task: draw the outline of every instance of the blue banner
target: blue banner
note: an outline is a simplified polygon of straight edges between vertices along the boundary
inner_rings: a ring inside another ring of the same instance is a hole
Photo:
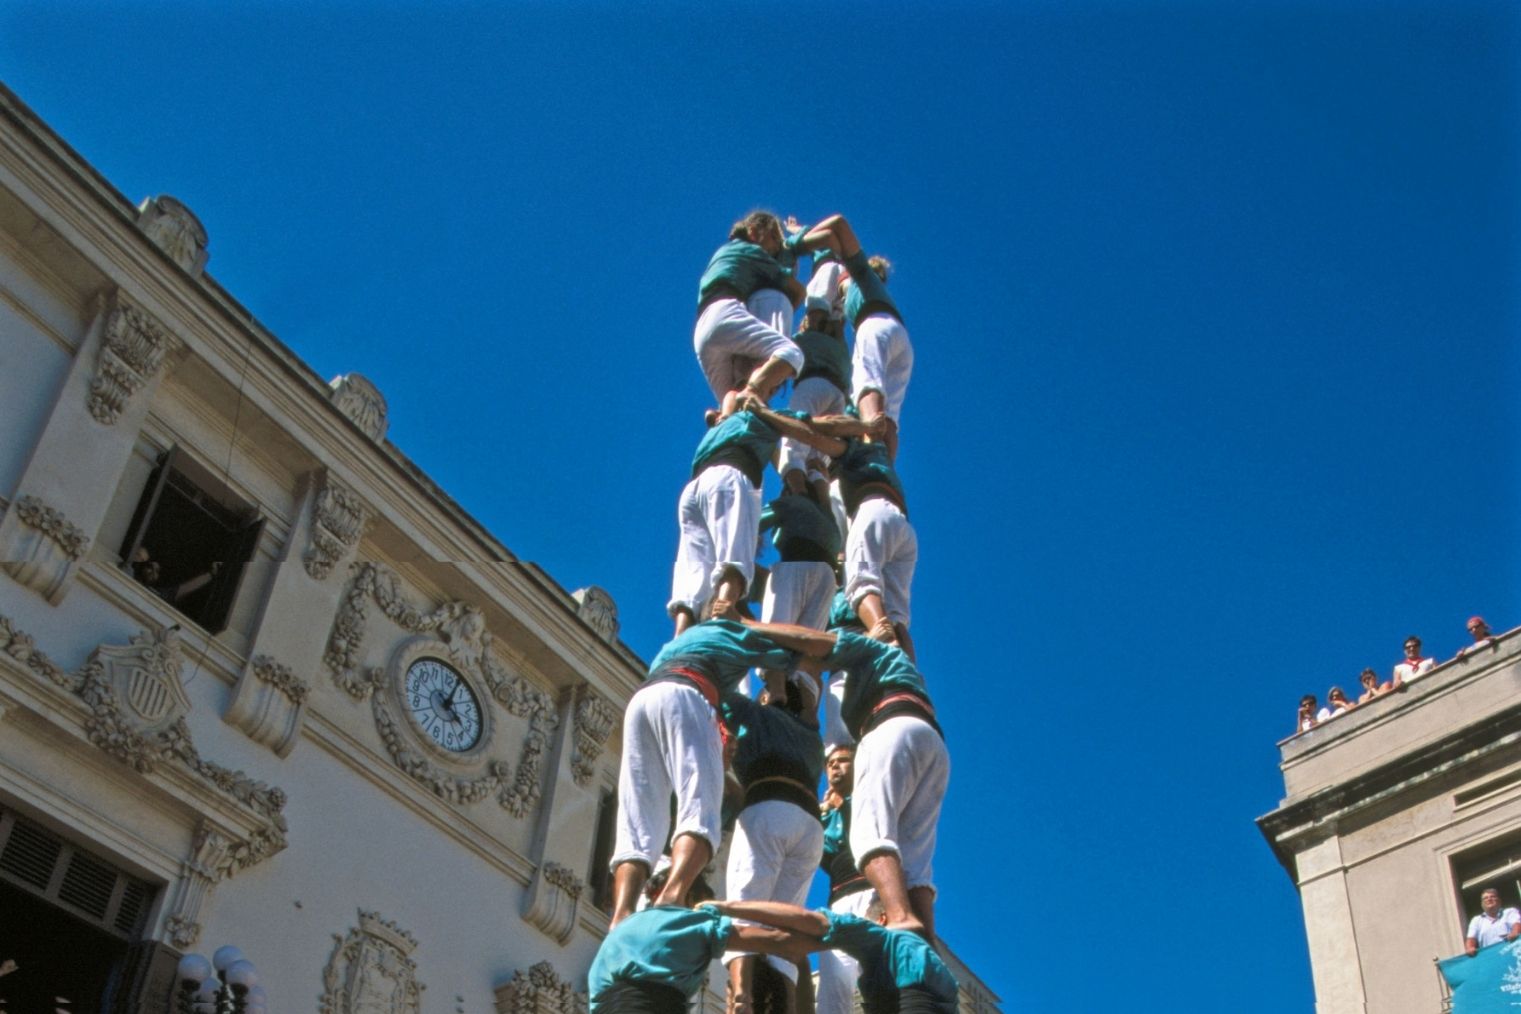
[[[1479,951],[1475,957],[1461,955],[1441,960],[1439,966],[1453,994],[1452,1014],[1517,1014],[1521,1009],[1521,940],[1509,943],[1492,945]]]

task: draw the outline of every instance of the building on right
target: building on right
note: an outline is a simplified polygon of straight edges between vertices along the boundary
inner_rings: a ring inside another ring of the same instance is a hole
[[[1505,907],[1521,905],[1521,627],[1443,664],[1394,691],[1279,743],[1286,797],[1256,823],[1298,889],[1303,907],[1318,1014],[1435,1014],[1444,1009],[1445,986],[1433,960],[1462,953],[1469,919],[1481,911],[1480,896],[1486,887],[1498,887]]]

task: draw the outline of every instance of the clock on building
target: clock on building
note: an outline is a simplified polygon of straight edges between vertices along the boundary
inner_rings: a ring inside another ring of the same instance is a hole
[[[480,742],[484,729],[483,712],[478,698],[468,681],[454,668],[436,657],[420,657],[406,667],[402,688],[403,705],[414,726],[436,746],[452,753],[467,753]]]

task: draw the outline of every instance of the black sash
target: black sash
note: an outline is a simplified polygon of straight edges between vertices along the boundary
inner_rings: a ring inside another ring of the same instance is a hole
[[[607,987],[592,1000],[599,1014],[688,1014],[688,998],[676,987],[650,981],[618,981]]]

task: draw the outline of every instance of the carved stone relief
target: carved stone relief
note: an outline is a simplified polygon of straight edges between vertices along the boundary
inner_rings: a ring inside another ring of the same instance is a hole
[[[333,934],[335,946],[323,973],[324,992],[319,999],[319,1014],[416,1014],[420,1009],[421,993],[425,987],[416,977],[416,963],[410,956],[417,946],[417,940],[393,921],[384,920],[377,912],[359,910],[359,927],[343,935]]]
[[[218,861],[222,877],[251,866],[282,850],[286,846],[285,792],[203,758],[196,749],[184,717],[189,705],[178,678],[183,662],[177,633],[173,628],[134,635],[129,646],[101,645],[77,673],[67,673],[36,649],[32,637],[16,630],[9,619],[0,615],[0,650],[43,680],[78,696],[89,711],[82,722],[87,737],[100,749],[142,774],[152,773],[165,763],[194,774],[201,782],[236,802],[253,818],[254,829],[244,839],[227,841],[225,862]]]
[[[591,686],[583,683],[577,690],[573,718],[575,734],[571,762],[572,777],[577,785],[586,786],[595,773],[595,763],[605,745],[613,727],[619,717],[617,709]]]
[[[202,273],[208,260],[208,234],[199,219],[180,201],[167,195],[146,199],[140,204],[138,225],[147,236],[176,263],[190,274],[198,276]]]
[[[193,946],[199,937],[201,912],[216,884],[233,873],[233,842],[202,820],[194,832],[191,854],[182,862],[180,879],[175,884],[166,925],[172,944],[183,950]]]
[[[522,906],[524,919],[560,943],[564,943],[573,933],[579,899],[585,886],[571,869],[555,862],[550,861],[542,864],[531,881]]]
[[[527,972],[517,971],[511,980],[495,990],[495,1014],[585,1014],[589,1005],[585,992],[576,990],[572,983],[560,978],[547,960],[532,966]]]
[[[86,532],[71,522],[59,511],[35,496],[23,495],[16,500],[11,508],[15,523],[4,526],[8,533],[0,550],[0,566],[17,581],[55,603],[61,598],[71,570],[87,553],[90,539]]]
[[[393,759],[402,770],[443,799],[459,803],[477,802],[495,790],[498,803],[515,817],[527,817],[542,795],[543,759],[559,720],[552,698],[522,676],[509,674],[492,654],[492,636],[478,607],[455,600],[428,612],[406,600],[397,575],[373,562],[363,562],[353,567],[353,578],[338,612],[324,657],[337,685],[357,700],[371,699],[378,730]],[[442,653],[485,684],[491,698],[511,715],[527,720],[528,727],[515,771],[506,762],[481,757],[469,772],[450,772],[419,748],[383,694],[376,693],[391,677],[383,666],[360,670],[368,607],[372,601],[395,625],[411,633],[434,637]]]
[[[135,304],[120,290],[115,290],[107,307],[103,338],[96,373],[90,385],[88,408],[94,418],[104,425],[113,425],[130,399],[159,369],[165,357],[178,343],[163,325],[144,309]]]
[[[240,680],[223,718],[254,740],[268,747],[281,757],[287,756],[293,748],[301,729],[309,687],[289,667],[266,655],[254,656]]]
[[[78,560],[87,552],[90,540],[85,532],[67,520],[62,512],[49,506],[35,496],[22,496],[16,503],[17,516],[19,520],[55,542],[69,559]]]
[[[610,643],[615,642],[619,631],[619,623],[616,604],[608,592],[597,586],[590,586],[573,592],[573,597],[578,603],[578,615],[584,621],[602,638]]]
[[[325,580],[336,563],[344,559],[360,540],[371,515],[356,493],[334,479],[330,473],[323,473],[322,484],[314,502],[309,546],[302,559],[307,571],[316,580]]]
[[[330,383],[330,397],[336,407],[368,436],[378,442],[384,438],[388,424],[388,409],[386,401],[374,384],[357,372],[335,377]]]

